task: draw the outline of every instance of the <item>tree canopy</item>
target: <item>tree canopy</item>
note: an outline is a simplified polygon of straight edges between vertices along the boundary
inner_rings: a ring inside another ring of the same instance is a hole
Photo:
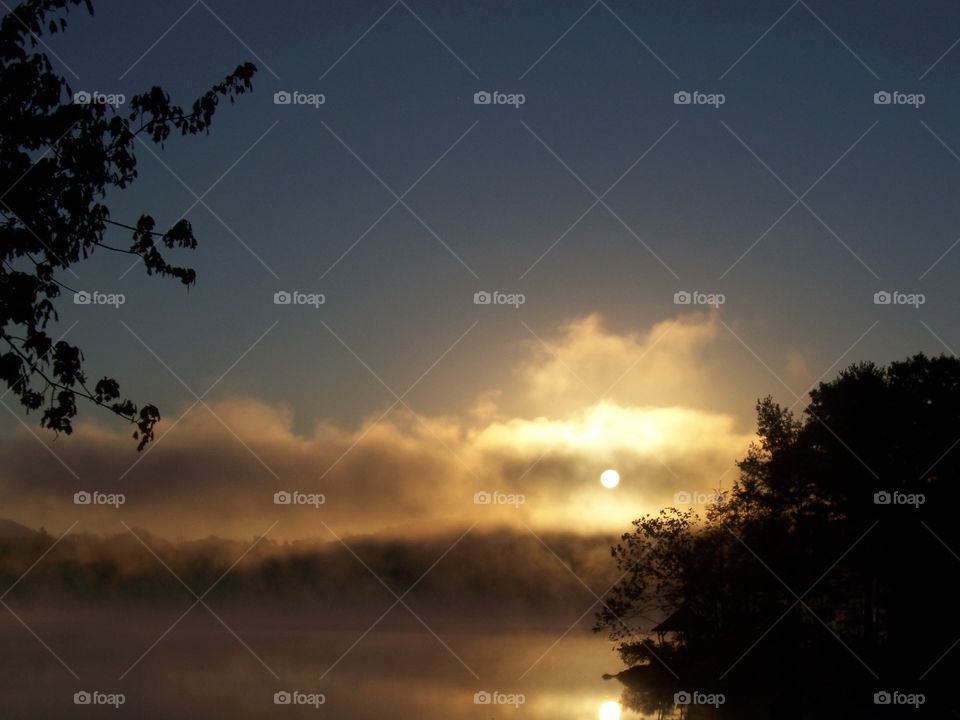
[[[594,629],[610,633],[627,663],[645,666],[660,678],[682,677],[724,687],[779,688],[779,697],[797,700],[814,688],[831,687],[838,694],[881,680],[902,688],[948,686],[960,664],[960,654],[948,652],[960,636],[960,621],[948,579],[960,573],[960,537],[957,520],[960,420],[960,360],[919,355],[883,367],[870,363],[855,364],[810,392],[810,403],[799,416],[766,397],[757,404],[757,440],[739,463],[739,478],[728,492],[718,495],[703,517],[671,508],[637,520],[611,552],[624,577],[605,598]],[[657,638],[655,624],[675,611],[677,619]]]
[[[57,432],[71,433],[79,397],[132,422],[140,450],[150,441],[161,414],[154,404],[137,404],[121,395],[118,381],[105,376],[93,383],[89,381],[81,349],[49,333],[64,293],[74,294],[65,273],[100,250],[125,253],[139,258],[147,274],[175,278],[187,287],[197,280],[194,269],[169,263],[164,250],[196,248],[197,243],[190,222],[184,218],[162,230],[148,213],[136,218],[114,218],[105,202],[108,189],[125,189],[137,178],[138,143],[164,144],[170,137],[208,133],[220,103],[251,91],[255,65],[245,62],[185,108],[175,103],[163,88],[154,86],[132,97],[123,109],[109,104],[75,102],[74,91],[67,79],[55,71],[40,42],[41,35],[66,31],[70,7],[81,6],[93,15],[92,0],[27,0],[8,13],[0,23],[0,231],[0,299],[0,378],[28,412],[42,410],[41,424]],[[131,243],[119,248],[104,241],[108,224],[131,231]]]

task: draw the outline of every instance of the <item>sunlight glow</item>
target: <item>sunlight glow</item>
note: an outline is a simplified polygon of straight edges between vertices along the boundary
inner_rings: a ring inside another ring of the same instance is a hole
[[[741,440],[732,417],[684,407],[647,407],[621,406],[609,401],[603,401],[579,411],[560,417],[515,418],[495,421],[478,431],[476,442],[482,448],[509,448],[537,454],[551,449],[590,454],[600,453],[610,462],[621,453],[654,461],[667,455],[695,452],[705,447],[713,448],[717,438],[736,439],[736,444],[746,448],[752,438]]]
[[[614,469],[607,469],[600,475],[600,481],[603,486],[609,489],[615,488],[620,482],[620,473]]]
[[[621,708],[619,703],[615,701],[607,701],[602,704],[599,709],[598,716],[599,720],[620,720]]]

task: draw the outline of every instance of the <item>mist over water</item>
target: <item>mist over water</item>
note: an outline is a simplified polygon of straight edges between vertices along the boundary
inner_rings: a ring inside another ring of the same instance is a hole
[[[517,715],[534,718],[596,718],[601,704],[618,701],[623,686],[601,677],[622,667],[611,642],[590,632],[597,597],[616,579],[608,562],[609,537],[554,533],[541,538],[507,529],[411,539],[372,536],[327,542],[279,543],[265,538],[256,543],[215,538],[176,544],[139,529],[118,536],[68,535],[60,540],[20,527],[0,544],[0,574],[9,608],[0,619],[0,688],[5,718],[85,716],[114,711],[113,706],[86,707],[75,703],[74,693],[89,693],[105,704],[123,697],[120,712],[140,718],[175,718],[188,709],[192,717],[483,718]],[[42,560],[18,583],[17,579],[46,551]]]
[[[112,709],[74,706],[73,693],[84,690],[124,694],[123,715],[147,719],[181,717],[186,707],[191,717],[258,718],[270,717],[379,718],[407,719],[516,717],[573,719],[596,718],[601,704],[618,700],[623,687],[600,676],[620,667],[610,645],[580,627],[571,630],[558,624],[531,629],[492,629],[493,622],[478,619],[468,623],[436,622],[428,612],[421,616],[429,630],[400,605],[364,636],[382,611],[348,621],[330,618],[323,611],[288,613],[284,609],[216,611],[243,642],[200,605],[196,607],[146,653],[190,603],[185,600],[182,609],[72,612],[34,609],[23,617],[80,677],[77,681],[8,613],[0,622],[0,639],[4,647],[0,685],[6,717],[85,717],[112,713]],[[275,705],[274,693],[287,691],[324,696],[322,705]],[[513,696],[520,705],[475,703],[477,692],[503,699]],[[625,712],[622,717],[645,717]]]

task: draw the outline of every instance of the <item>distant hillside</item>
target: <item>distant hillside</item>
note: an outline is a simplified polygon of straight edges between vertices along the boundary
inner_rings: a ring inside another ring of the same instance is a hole
[[[29,538],[35,536],[37,532],[25,526],[11,520],[0,518],[0,539],[8,539]]]
[[[580,613],[596,598],[583,584],[600,593],[617,579],[609,560],[611,537],[544,532],[541,538],[503,528],[424,539],[348,538],[349,548],[331,540],[280,544],[267,538],[252,547],[250,541],[231,541],[218,538],[187,542],[168,542],[143,530],[106,536],[72,533],[51,547],[41,563],[34,565],[42,549],[29,539],[40,535],[10,520],[0,522],[0,588],[8,586],[29,569],[31,582],[16,585],[17,598],[72,603],[82,599],[101,601],[111,599],[152,603],[183,600],[183,589],[170,571],[192,588],[216,587],[210,596],[220,602],[303,602],[330,612],[381,612],[392,592],[402,595],[411,607],[490,615],[491,606],[501,615],[531,613],[535,615]]]

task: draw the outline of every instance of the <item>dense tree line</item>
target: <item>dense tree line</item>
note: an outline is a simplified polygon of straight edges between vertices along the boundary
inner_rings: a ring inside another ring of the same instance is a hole
[[[953,582],[960,573],[960,534],[956,514],[960,492],[960,360],[919,355],[884,367],[869,363],[853,365],[811,392],[809,404],[799,415],[767,398],[757,404],[757,441],[739,463],[739,479],[706,510],[705,517],[672,509],[639,519],[612,552],[623,578],[611,592],[597,616],[596,630],[609,632],[635,673],[677,688],[690,683],[726,688],[743,696],[770,695],[792,716],[817,693],[863,698],[871,688],[925,689],[934,696],[948,689],[960,664],[960,652],[951,646],[960,638],[960,624]],[[654,630],[666,612],[669,616],[658,634]]]

